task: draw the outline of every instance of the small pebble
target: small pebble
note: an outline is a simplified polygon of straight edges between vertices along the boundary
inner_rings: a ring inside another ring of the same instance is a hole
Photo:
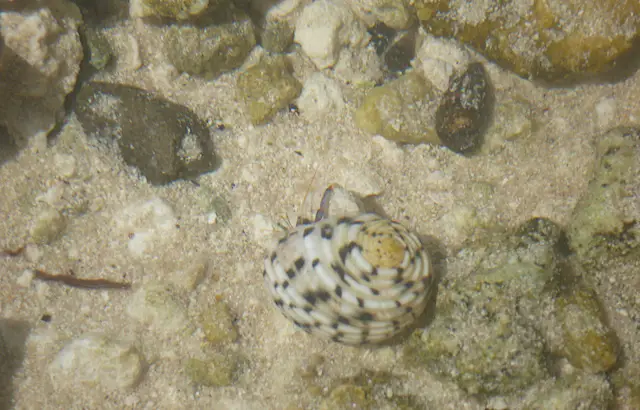
[[[481,63],[472,63],[462,74],[453,76],[449,82],[449,86],[443,97],[436,113],[436,129],[438,136],[444,145],[456,153],[466,154],[475,151],[481,146],[484,132],[489,122],[490,110],[489,85],[485,70]]]

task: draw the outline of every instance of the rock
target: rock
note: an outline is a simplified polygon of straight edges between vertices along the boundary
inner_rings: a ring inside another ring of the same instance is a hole
[[[294,27],[286,20],[271,19],[267,20],[261,36],[261,45],[266,51],[277,53],[283,53],[293,44],[294,32]]]
[[[91,333],[82,336],[69,342],[57,355],[49,366],[48,371],[52,382],[58,389],[77,389],[78,384],[82,384],[90,388],[98,386],[108,390],[115,390],[129,388],[137,384],[142,377],[144,365],[144,358],[131,343],[116,340],[103,334]]]
[[[392,29],[399,30],[407,29],[415,22],[415,18],[412,13],[410,2],[406,0],[347,0],[352,9],[357,13],[359,17],[369,25],[373,25],[377,22],[381,22]]]
[[[519,392],[549,378],[546,340],[540,322],[546,321],[553,311],[553,299],[556,293],[554,285],[557,253],[562,239],[562,231],[556,224],[544,219],[534,219],[524,224],[515,234],[483,247],[485,258],[474,264],[473,274],[439,293],[437,314],[427,330],[414,332],[405,349],[404,356],[407,364],[427,367],[429,371],[454,382],[469,394],[506,395]]]
[[[353,85],[367,87],[367,88],[382,81],[384,76],[382,60],[373,46],[358,48],[343,48],[339,53],[338,59],[333,69],[335,77],[347,85]]]
[[[533,389],[525,395],[524,400],[520,400],[521,408],[525,410],[544,410],[551,409],[555,410],[598,409],[607,409],[611,407],[613,396],[610,385],[604,377],[600,375],[593,375],[581,373],[578,373],[555,380],[550,380],[542,384],[539,388]]]
[[[416,331],[405,348],[405,357],[408,364],[425,366],[432,372],[455,383],[470,394],[502,395],[520,391],[548,377],[544,355],[545,349],[544,340],[525,314],[520,312],[520,298],[527,298],[529,304],[533,304],[550,276],[547,272],[530,264],[510,264],[502,267],[500,271],[494,271],[488,276],[478,275],[450,290],[445,301],[439,302],[438,313],[426,332]],[[522,287],[521,280],[538,286],[526,285]]]
[[[88,28],[85,31],[87,46],[89,53],[89,63],[95,70],[103,70],[113,58],[113,51],[105,38],[100,31],[94,28]]]
[[[171,206],[162,199],[156,197],[149,200],[141,202],[136,202],[119,211],[115,222],[120,231],[129,237],[128,249],[130,253],[138,257],[151,255],[161,253],[162,246],[166,246],[171,240],[176,238],[177,232],[176,226],[178,221]]]
[[[187,375],[195,384],[199,385],[215,387],[232,385],[239,368],[239,361],[237,355],[227,352],[226,354],[214,353],[209,354],[207,358],[203,360],[201,359],[191,358],[186,361],[184,368]]]
[[[48,207],[40,211],[36,217],[34,224],[31,228],[30,233],[30,239],[33,243],[41,245],[44,244],[49,244],[61,236],[67,225],[65,217],[56,210]]]
[[[375,49],[377,54],[383,58],[385,70],[391,75],[395,75],[400,74],[410,67],[411,61],[415,56],[416,42],[416,30],[401,31],[397,31],[379,22],[368,31],[371,36],[371,44]]]
[[[3,97],[0,107],[0,126],[4,126],[18,146],[23,146],[28,138],[35,135],[47,135],[61,118],[64,111],[64,102],[67,95],[74,89],[83,54],[78,28],[82,23],[82,17],[76,5],[66,0],[46,0],[24,8],[16,6],[14,11],[3,11],[0,15],[0,32],[4,45],[0,61],[0,93]]]
[[[525,138],[531,134],[535,125],[533,121],[533,112],[531,104],[523,98],[516,98],[503,96],[497,98],[491,122],[485,134],[485,141],[483,145],[483,150],[490,151],[500,149],[512,141],[519,139]]]
[[[157,282],[153,282],[148,284],[136,291],[127,307],[127,313],[133,318],[158,330],[173,334],[179,333],[184,331],[191,326],[188,318],[186,304],[181,298],[173,287]]]
[[[233,319],[226,304],[221,301],[217,301],[217,302],[203,309],[200,319],[200,325],[205,335],[206,340],[213,345],[233,342],[237,339],[238,335]]]
[[[195,178],[201,174],[215,170],[220,164],[215,154],[207,125],[188,108],[157,97],[139,88],[116,84],[100,83],[88,83],[78,92],[76,114],[87,134],[110,142],[115,137],[124,161],[129,165],[136,167],[149,182],[156,185],[164,184],[183,178]]]
[[[420,70],[424,77],[442,92],[446,91],[449,85],[449,79],[457,72],[462,72],[464,68],[470,64],[471,57],[466,49],[453,39],[441,38],[435,37],[431,35],[424,35],[420,40],[420,45],[416,53],[415,67]]]
[[[329,396],[322,401],[320,405],[320,410],[339,410],[362,409],[371,409],[374,403],[370,397],[370,393],[364,388],[360,386],[351,384],[342,384],[331,390]]]
[[[301,93],[301,84],[292,76],[292,70],[284,56],[265,56],[256,64],[240,73],[237,82],[237,87],[240,97],[245,103],[251,122],[256,125],[266,123],[279,110],[285,107]]]
[[[595,3],[587,0],[558,1],[554,0],[530,2],[491,0],[471,3],[458,0],[421,0],[415,2],[417,16],[426,30],[437,37],[452,37],[475,48],[504,67],[522,76],[554,81],[582,79],[590,75],[606,72],[614,66],[617,59],[631,50],[640,25],[640,3],[634,0]]]
[[[456,153],[469,154],[479,149],[482,143],[482,139],[490,118],[491,108],[491,98],[488,81],[484,68],[481,63],[471,63],[462,74],[452,76],[448,88],[444,94],[436,113],[436,129],[438,136],[444,145]]]
[[[339,0],[319,0],[306,5],[296,22],[294,41],[300,44],[303,51],[315,64],[320,69],[332,67],[337,61],[341,49],[346,47],[355,48],[362,48],[368,43],[369,39],[365,25],[357,19],[355,15],[345,3]]]
[[[172,24],[161,30],[162,42],[167,57],[170,63],[180,71],[212,79],[241,65],[256,44],[253,24],[247,15],[234,7],[225,7],[222,11],[214,13],[196,24]]]
[[[585,193],[576,205],[568,229],[571,248],[575,251],[582,264],[589,266],[599,265],[606,266],[607,259],[620,257],[636,261],[640,256],[640,184],[638,177],[640,173],[640,130],[631,128],[614,128],[597,139],[597,160],[594,174]]]
[[[312,73],[304,84],[300,95],[297,101],[298,106],[304,116],[313,119],[319,119],[330,113],[334,113],[340,111],[344,106],[344,98],[339,83],[319,72]]]
[[[130,13],[131,17],[148,17],[152,16],[173,18],[179,20],[184,20],[194,16],[198,16],[207,10],[210,0],[131,0],[130,3]],[[219,3],[221,0],[211,0],[213,3]]]
[[[572,365],[590,373],[597,373],[609,370],[616,364],[619,350],[618,342],[614,332],[605,321],[604,312],[595,293],[587,288],[574,288],[559,295],[555,302],[559,322],[563,332],[563,355]]]
[[[433,92],[428,83],[417,73],[410,72],[387,84],[375,88],[368,93],[360,107],[355,111],[355,121],[357,126],[371,134],[380,134],[386,138],[397,142],[414,144],[423,142],[438,143],[438,138],[432,124],[436,106],[431,104],[433,98]]]

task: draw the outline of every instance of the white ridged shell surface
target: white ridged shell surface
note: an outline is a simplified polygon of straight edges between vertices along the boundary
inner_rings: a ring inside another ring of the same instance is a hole
[[[298,226],[280,241],[276,247],[265,260],[264,281],[277,307],[298,326],[312,334],[350,345],[380,343],[399,333],[414,321],[425,309],[433,282],[433,277],[429,256],[418,237],[400,223],[383,218],[375,214],[363,214],[356,217],[329,217],[314,223]]]

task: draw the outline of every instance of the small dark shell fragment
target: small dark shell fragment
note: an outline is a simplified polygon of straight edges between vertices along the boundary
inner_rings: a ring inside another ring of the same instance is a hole
[[[485,129],[488,124],[490,115],[490,104],[488,80],[483,66],[479,63],[472,63],[462,74],[452,76],[448,88],[443,97],[436,114],[436,131],[443,145],[458,153],[471,153],[480,147]]]

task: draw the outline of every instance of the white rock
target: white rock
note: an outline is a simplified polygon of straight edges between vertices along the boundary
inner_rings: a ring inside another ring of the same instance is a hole
[[[49,374],[54,385],[60,389],[77,389],[77,384],[84,384],[91,387],[99,386],[109,390],[114,390],[132,387],[140,380],[143,372],[144,358],[131,343],[118,341],[98,333],[90,333],[73,340],[66,345],[57,355],[48,368]]]
[[[123,210],[116,220],[116,224],[120,230],[130,236],[130,240],[128,245],[128,249],[134,256],[142,256],[152,251],[154,247],[168,242],[175,237],[178,230],[176,227],[177,219],[170,205],[158,197],[150,200],[133,204]]]
[[[313,118],[319,118],[333,111],[338,111],[344,107],[344,101],[341,89],[339,83],[319,72],[315,72],[305,82],[300,96],[297,102],[299,107],[304,115]]]
[[[382,80],[384,73],[382,69],[382,62],[380,57],[373,46],[368,46],[363,48],[346,48],[341,50],[336,64],[334,70],[336,77],[345,83],[358,85],[363,84],[367,85],[374,84]]]
[[[300,44],[305,54],[321,69],[331,67],[336,63],[340,50],[344,47],[352,47],[356,48],[365,46],[370,40],[365,25],[359,21],[349,7],[342,0],[318,0],[306,6],[302,12],[296,23],[294,41]]]
[[[448,88],[449,79],[454,72],[459,70],[469,64],[470,60],[470,53],[455,41],[450,39],[439,38],[425,34],[416,53],[416,59],[413,64],[417,69],[421,70],[425,78],[429,80],[435,87],[444,92]]]
[[[182,301],[173,287],[169,285],[157,282],[152,282],[139,289],[133,296],[127,308],[127,313],[133,318],[144,324],[150,325],[158,330],[173,333],[178,333],[186,329],[189,325],[186,303]]]

